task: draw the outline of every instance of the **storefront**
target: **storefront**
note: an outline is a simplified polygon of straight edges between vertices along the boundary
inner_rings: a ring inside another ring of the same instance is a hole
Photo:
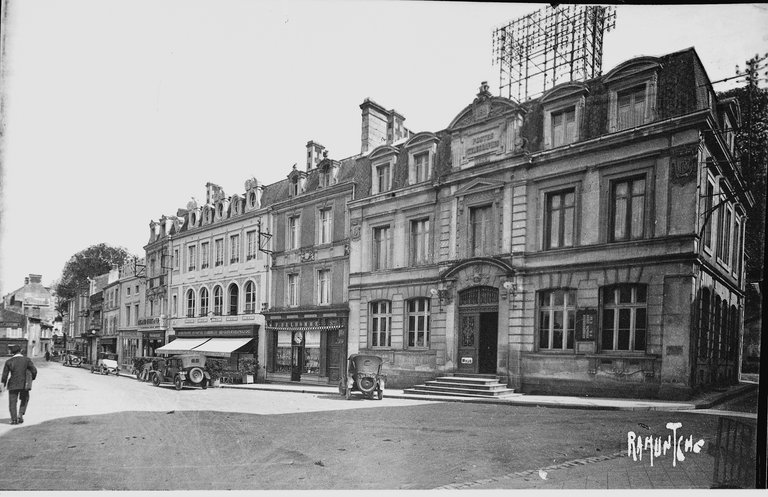
[[[156,350],[165,344],[165,329],[159,317],[150,317],[148,318],[142,318],[138,320],[138,328],[142,334],[141,349],[141,356],[149,357],[157,355]]]
[[[135,330],[119,330],[117,350],[119,363],[123,369],[131,370],[134,358],[141,356],[143,340],[143,336],[142,332]]]
[[[108,353],[112,354],[117,353],[117,336],[104,337],[102,336],[99,341],[99,352],[103,354]]]
[[[293,381],[336,384],[341,377],[346,352],[347,314],[318,318],[316,314],[306,314],[302,316],[273,314],[267,317],[267,379],[274,381]]]
[[[182,354],[188,352],[197,352],[209,357],[228,359],[228,369],[238,370],[239,362],[244,359],[257,359],[258,333],[259,325],[245,325],[243,326],[175,328],[175,339],[169,339],[169,343],[157,349],[155,353],[164,355]]]

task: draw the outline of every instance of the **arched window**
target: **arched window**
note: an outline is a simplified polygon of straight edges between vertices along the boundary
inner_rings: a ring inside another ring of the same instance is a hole
[[[203,287],[200,291],[200,316],[206,317],[209,311],[209,296],[207,288]]]
[[[245,285],[245,314],[252,314],[256,312],[256,286],[252,281],[248,281]]]
[[[221,286],[216,286],[213,291],[213,311],[214,315],[218,316],[222,315],[223,311],[223,292]]]
[[[411,299],[407,303],[407,320],[408,342],[408,347],[419,348],[429,348],[430,342],[430,300],[426,298]]]
[[[700,318],[698,338],[698,356],[701,358],[707,358],[708,342],[708,336],[710,321],[710,292],[708,288],[703,288],[701,291],[700,304]]]
[[[195,317],[195,294],[193,289],[189,289],[187,293],[187,304],[186,317]]]
[[[370,304],[370,314],[371,318],[370,323],[371,334],[370,341],[371,347],[391,347],[391,301],[377,301]]]
[[[232,283],[228,289],[228,315],[238,315],[239,292],[239,288],[236,283]]]

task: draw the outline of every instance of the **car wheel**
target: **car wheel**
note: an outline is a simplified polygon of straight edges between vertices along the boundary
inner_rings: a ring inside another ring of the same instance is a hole
[[[145,382],[149,380],[149,374],[148,370],[145,369],[144,371],[143,369],[140,375],[140,381]]]
[[[180,377],[178,375],[174,380],[174,385],[177,391],[182,389],[182,381]]]
[[[90,372],[93,374],[95,372],[95,368],[92,366],[91,365]]]
[[[161,380],[159,373],[155,373],[152,377],[152,384],[155,386],[160,386]]]
[[[382,400],[383,398],[383,391],[381,389],[377,389],[376,394],[377,392],[377,400]]]
[[[190,380],[191,381],[196,384],[201,382],[204,378],[204,374],[201,368],[196,367],[194,368],[193,368],[189,371],[188,376]]]
[[[108,369],[104,368],[102,368],[101,373],[103,375],[108,375],[109,372]]]
[[[208,387],[208,382],[205,378],[201,383],[201,388],[203,389],[207,389]]]

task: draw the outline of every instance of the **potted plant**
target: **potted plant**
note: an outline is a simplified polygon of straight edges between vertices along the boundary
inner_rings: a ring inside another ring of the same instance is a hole
[[[243,383],[254,383],[254,379],[256,375],[256,371],[258,370],[258,361],[254,358],[246,358],[239,361],[239,365],[238,369],[241,374],[243,378]]]
[[[224,365],[221,360],[213,359],[208,359],[206,363],[206,367],[211,377],[212,387],[220,387],[220,380],[222,373],[224,369]]]

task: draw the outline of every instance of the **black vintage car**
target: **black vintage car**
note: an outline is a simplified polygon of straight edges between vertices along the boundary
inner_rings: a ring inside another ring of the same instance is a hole
[[[210,381],[210,374],[205,368],[206,356],[199,354],[184,354],[171,357],[166,359],[158,358],[154,363],[155,369],[149,372],[153,385],[158,386],[171,383],[175,386],[176,390],[181,390],[184,386],[199,387],[206,390]]]
[[[372,355],[354,354],[349,356],[346,379],[342,378],[339,385],[339,391],[346,399],[350,399],[352,391],[357,391],[361,392],[365,398],[382,400],[386,376],[381,373],[383,361],[380,357]]]

